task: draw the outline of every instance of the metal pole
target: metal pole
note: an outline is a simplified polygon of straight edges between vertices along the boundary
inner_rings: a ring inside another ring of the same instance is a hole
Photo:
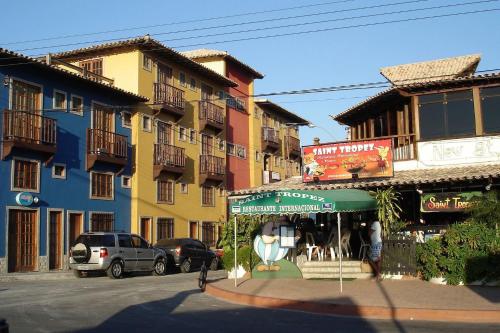
[[[340,225],[341,223],[341,213],[339,212],[337,213],[338,221],[338,238],[339,258],[339,262],[340,282],[340,291],[342,294],[343,290],[342,271],[342,258],[341,239],[341,233],[340,235],[341,229]]]
[[[234,219],[234,275],[235,273],[234,279],[235,287],[237,287],[237,218],[235,214]]]

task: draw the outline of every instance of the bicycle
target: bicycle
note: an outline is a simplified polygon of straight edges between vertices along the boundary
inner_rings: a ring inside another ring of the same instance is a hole
[[[203,263],[200,269],[199,281],[198,282],[199,287],[203,293],[205,291],[207,279],[207,275],[208,271],[204,260]]]

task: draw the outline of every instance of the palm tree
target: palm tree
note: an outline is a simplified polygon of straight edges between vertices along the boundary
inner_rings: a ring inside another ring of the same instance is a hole
[[[378,208],[377,215],[378,213],[378,218],[382,225],[382,232],[385,239],[390,233],[392,223],[393,224],[400,220],[400,214],[402,210],[399,205],[399,201],[401,197],[399,193],[395,191],[393,187],[385,189],[378,189],[374,192],[372,192],[377,202]]]

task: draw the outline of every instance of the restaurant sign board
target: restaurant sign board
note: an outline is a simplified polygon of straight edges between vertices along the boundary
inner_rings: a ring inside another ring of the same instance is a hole
[[[324,181],[358,178],[393,177],[393,156],[391,139],[381,139],[379,140],[357,141],[353,142],[333,143],[303,147],[303,182]]]
[[[472,192],[452,192],[430,193],[422,194],[421,199],[421,212],[462,212],[472,207],[480,196],[483,194],[477,191]]]

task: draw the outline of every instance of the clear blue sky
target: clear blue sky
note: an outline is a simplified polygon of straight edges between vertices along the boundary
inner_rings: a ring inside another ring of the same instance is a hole
[[[225,50],[262,72],[267,77],[256,82],[256,93],[261,93],[380,81],[379,67],[474,53],[483,54],[479,70],[500,68],[500,11],[333,31],[310,34],[190,47],[186,49],[205,47]],[[2,33],[0,37],[0,46],[14,50],[36,47],[159,33],[217,25],[315,13],[399,2],[406,0],[354,0],[314,7],[255,15],[232,17],[227,19],[183,24],[168,24],[174,22],[320,3],[331,2],[327,0],[294,1],[276,0],[231,1],[223,0],[201,1],[129,0],[41,1],[16,0],[4,2],[2,6]],[[346,132],[327,115],[340,113],[378,90],[359,90],[355,91],[288,96],[277,96],[272,99],[316,124],[318,128],[302,128],[302,144],[309,144],[316,135],[324,142],[343,139]],[[402,19],[500,7],[500,1],[491,1],[486,3],[367,18],[363,18],[232,35],[172,41],[164,41],[169,47],[232,39]],[[395,11],[477,1],[473,0],[430,0],[417,3],[324,15],[193,32],[154,36],[160,40],[282,25],[288,25],[321,20],[328,20]],[[167,24],[159,27],[74,38],[8,45],[7,43],[49,37],[151,25]],[[26,54],[35,55],[51,51],[81,47],[77,45],[36,50],[21,51]]]

